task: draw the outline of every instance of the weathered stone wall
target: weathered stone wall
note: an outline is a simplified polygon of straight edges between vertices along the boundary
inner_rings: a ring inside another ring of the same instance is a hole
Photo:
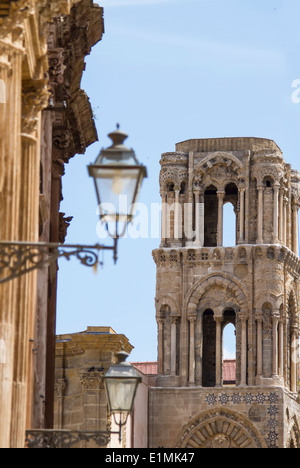
[[[80,82],[84,66],[84,57],[103,33],[102,9],[88,0],[53,0],[18,0],[13,2],[6,0],[0,6],[0,240],[11,243],[15,241],[34,242],[44,241],[64,242],[60,231],[64,232],[65,222],[59,214],[59,205],[61,198],[60,178],[63,173],[64,163],[77,152],[83,153],[86,147],[97,139],[89,98],[80,89]],[[25,447],[25,428],[45,427],[45,407],[51,412],[52,393],[46,391],[46,373],[53,369],[52,376],[48,374],[48,381],[54,376],[54,361],[46,364],[46,355],[54,355],[54,345],[51,350],[49,344],[55,342],[55,291],[57,271],[54,267],[49,281],[48,270],[42,272],[39,278],[35,271],[0,286],[0,305],[1,309],[0,332],[0,412],[1,416],[0,447]],[[48,53],[52,46],[57,44],[50,35],[54,20],[58,26],[55,33],[62,39],[59,46],[60,62]],[[72,139],[65,138],[65,133],[53,136],[54,121],[63,131],[66,124],[71,131]],[[4,266],[9,262],[10,255],[1,264],[1,280],[11,271]],[[52,151],[57,141],[63,145],[58,157],[53,157]],[[55,92],[59,89],[68,92],[61,101]],[[58,226],[56,238],[48,232]],[[48,115],[42,115],[42,111],[47,108]],[[72,36],[71,29],[76,36],[76,41]],[[49,296],[52,302],[50,307],[48,302]],[[66,70],[67,80],[63,76]],[[19,257],[14,264],[19,264]],[[11,250],[11,258],[15,252]]]
[[[249,388],[197,389],[180,388],[176,389],[151,388],[150,393],[150,400],[151,414],[149,447],[155,447],[162,446],[166,448],[271,448],[283,446],[284,442],[283,403],[286,398],[284,391],[278,388],[266,388],[262,391],[256,387],[247,387]],[[172,404],[170,409],[170,400]]]
[[[299,346],[299,280],[300,266],[298,241],[299,173],[284,162],[281,151],[273,141],[253,138],[226,138],[222,139],[190,140],[177,144],[175,153],[163,153],[161,160],[160,189],[162,200],[162,241],[159,249],[152,251],[157,268],[156,315],[158,326],[158,369],[157,388],[151,391],[150,412],[153,417],[150,425],[152,445],[187,446],[186,437],[190,435],[190,446],[287,446],[289,437],[300,447],[298,424],[300,411],[297,406]],[[236,331],[236,387],[230,388],[223,385],[223,331],[227,323],[233,323]],[[236,217],[235,245],[223,248],[223,207],[226,202],[232,203]],[[293,436],[286,436],[284,424],[285,411],[292,400],[294,408]],[[185,423],[186,433],[181,439],[176,439],[176,433]],[[291,395],[289,402],[283,395]],[[168,208],[173,205],[172,216]]]
[[[110,327],[90,327],[84,332],[57,336],[56,347],[55,386],[54,428],[72,431],[109,431],[112,423],[108,413],[107,399],[103,381],[103,377],[115,360],[115,353],[123,350],[129,354],[132,348],[127,338],[123,335],[116,334]],[[83,444],[82,448],[92,447],[92,441],[88,447]],[[122,442],[126,444],[126,439]]]

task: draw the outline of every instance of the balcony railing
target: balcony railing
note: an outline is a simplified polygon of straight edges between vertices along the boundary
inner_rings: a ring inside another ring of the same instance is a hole
[[[111,433],[98,431],[79,431],[57,430],[28,430],[26,433],[26,447],[35,449],[40,448],[106,448],[110,441]]]

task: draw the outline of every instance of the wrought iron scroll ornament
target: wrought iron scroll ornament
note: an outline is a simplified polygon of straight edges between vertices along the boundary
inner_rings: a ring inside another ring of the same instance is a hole
[[[50,449],[61,448],[70,448],[85,444],[91,444],[99,448],[107,447],[110,441],[111,433],[107,432],[78,431],[56,430],[31,430],[26,432],[26,447],[30,449],[46,448]]]
[[[116,238],[113,246],[105,246],[97,244],[93,246],[85,245],[73,245],[50,243],[6,242],[0,241],[0,284],[19,277],[36,269],[40,269],[47,265],[55,263],[58,259],[63,257],[68,260],[72,257],[76,257],[83,266],[94,267],[99,263],[99,252],[103,250],[113,250],[115,263],[117,259],[117,240]]]

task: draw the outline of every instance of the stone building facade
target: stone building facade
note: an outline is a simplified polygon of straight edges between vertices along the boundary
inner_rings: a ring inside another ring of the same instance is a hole
[[[77,153],[84,153],[86,147],[97,140],[91,105],[80,87],[81,76],[84,69],[84,58],[90,51],[92,46],[101,39],[103,32],[103,9],[89,0],[2,0],[0,7],[0,242],[62,242],[70,219],[58,211],[62,196],[61,183],[65,163]],[[1,249],[0,277],[0,447],[24,447],[26,429],[51,427],[53,421],[56,291],[57,266],[34,271],[6,282],[5,278],[19,265],[23,265],[30,260],[31,253],[25,249],[12,248],[6,252]]]
[[[142,380],[138,387],[134,403],[133,413],[129,415],[121,431],[121,442],[117,433],[119,429],[114,419],[110,414],[104,384],[103,377],[116,360],[116,353],[122,350],[130,354],[133,347],[125,335],[116,333],[111,327],[91,326],[82,332],[56,336],[55,382],[54,417],[54,431],[68,431],[67,439],[72,441],[72,447],[79,448],[97,448],[101,447],[114,448],[148,448],[149,410],[148,406],[149,396],[149,389],[154,386],[157,372],[157,363],[131,363],[139,372]],[[78,431],[90,433],[90,437],[86,440],[79,440]],[[60,443],[63,438],[59,438]]]
[[[103,377],[114,362],[116,352],[123,350],[130,354],[133,348],[125,336],[117,333],[109,327],[89,327],[83,332],[57,336],[56,345],[55,390],[54,423],[54,429],[71,431],[108,432],[117,430],[113,419],[108,413],[107,399],[103,381]],[[130,419],[122,431],[122,443],[119,443],[118,436],[112,435],[109,442],[114,447],[131,447],[132,425]],[[97,446],[93,440],[86,442],[80,442],[74,447],[83,448],[92,448]]]
[[[299,292],[298,219],[300,174],[284,161],[281,150],[272,140],[251,138],[225,138],[219,139],[189,140],[176,145],[176,151],[163,154],[161,160],[160,187],[162,199],[162,239],[160,248],[154,250],[153,255],[157,268],[156,315],[158,327],[158,375],[155,387],[150,389],[150,405],[149,447],[238,447],[243,448],[300,447],[300,414],[298,372],[299,348]],[[229,322],[234,325],[236,333],[236,385],[227,387],[223,379],[223,330]],[[235,245],[223,248],[223,208],[226,203],[232,203],[236,218]]]

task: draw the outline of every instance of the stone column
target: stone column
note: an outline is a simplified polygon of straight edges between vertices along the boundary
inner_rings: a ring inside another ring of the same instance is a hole
[[[293,235],[292,226],[293,222],[292,205],[291,187],[289,187],[287,191],[287,218],[286,216],[287,224],[286,226],[287,232],[286,236],[287,240],[287,244],[286,244],[289,249],[293,250]]]
[[[284,214],[283,216],[284,210],[284,205],[283,207],[284,199],[284,189],[281,188],[279,194],[279,241],[282,242],[283,242],[283,228]]]
[[[60,430],[64,428],[64,423],[63,419],[64,413],[64,408],[63,401],[65,393],[66,387],[66,380],[63,378],[59,379],[56,379],[55,384],[55,391],[57,396],[58,408],[56,414],[55,423],[55,427]]]
[[[241,326],[241,380],[240,385],[242,386],[246,386],[247,384],[247,317],[244,313],[240,316]]]
[[[263,242],[263,213],[264,209],[263,202],[263,196],[264,186],[261,184],[257,186],[258,194],[258,198],[257,217],[257,244],[262,244]]]
[[[244,233],[245,213],[245,208],[244,210],[245,204],[245,188],[241,188],[243,189],[240,189],[240,211],[239,218],[240,230],[239,228],[240,233],[239,240],[241,244],[244,240],[245,235]]]
[[[164,326],[165,320],[161,318],[157,318],[158,330],[158,374],[163,376],[164,372]]]
[[[175,191],[175,197],[174,216],[174,240],[179,240],[182,236],[180,223],[181,221],[180,211],[179,194],[180,192],[177,188]]]
[[[296,256],[299,256],[298,234],[298,216],[299,204],[297,203],[293,203],[292,206],[292,214],[293,218],[292,223],[292,249]]]
[[[189,347],[190,351],[189,360],[189,386],[195,386],[195,325],[196,317],[197,316],[193,315],[188,317],[188,320],[190,324],[190,334]]]
[[[222,246],[223,244],[223,208],[225,193],[224,191],[219,191],[217,192],[218,202],[218,218],[217,237],[217,244],[218,246]]]
[[[0,45],[0,145],[1,155],[3,150],[5,149],[1,146],[4,141],[4,130],[6,121],[7,109],[8,92],[7,88],[8,82],[8,73],[10,69],[10,63],[8,59],[8,56],[6,48],[4,45]]]
[[[277,181],[276,183],[275,181],[273,189],[274,193],[273,214],[273,242],[275,243],[279,243],[279,234],[278,230],[279,226],[279,219],[278,221],[279,215],[279,191],[280,185]]]
[[[1,75],[5,85],[6,103],[0,104],[1,109],[6,113],[1,118],[0,141],[0,192],[1,196],[0,211],[0,240],[5,241],[19,240],[20,200],[21,183],[19,174],[21,161],[21,105],[22,53],[9,44],[12,30],[5,43],[0,40],[1,66]],[[7,448],[12,447],[10,436],[12,428],[10,423],[17,421],[18,415],[12,413],[12,407],[14,380],[14,360],[17,352],[19,331],[18,324],[19,317],[16,309],[19,308],[20,298],[18,294],[20,280],[16,279],[0,286],[0,308],[1,312],[0,329],[0,336],[2,353],[0,365],[0,403],[1,425],[7,429],[0,432],[0,448]],[[19,447],[20,440],[15,447]]]
[[[186,239],[186,246],[194,246],[195,239],[195,232],[193,228],[194,222],[194,198],[192,190],[190,188],[188,198],[188,203],[184,205],[184,235]]]
[[[200,194],[199,209],[199,215],[200,219],[199,223],[200,227],[199,240],[200,246],[203,247],[204,245],[204,237],[205,219],[205,211],[204,194],[202,194],[201,196]]]
[[[284,375],[284,325],[283,320],[282,316],[279,322],[279,356],[278,371],[280,376],[283,377]]]
[[[284,195],[283,202],[283,243],[286,247],[288,242],[287,243],[288,238],[287,233],[288,232],[287,227],[287,212],[288,198],[285,196]]]
[[[262,350],[262,327],[263,319],[261,315],[262,314],[260,314],[256,316],[257,326],[257,376],[261,378],[263,371]]]
[[[195,198],[195,229],[196,233],[195,240],[195,245],[198,247],[203,247],[204,243],[204,203],[200,203],[200,194],[199,190],[194,192]]]
[[[214,317],[216,324],[216,386],[221,388],[222,384],[222,334],[221,325],[223,320],[223,316],[214,316]]]
[[[299,336],[298,338],[299,332],[299,330],[297,326],[293,325],[291,328],[292,335],[291,340],[291,390],[293,393],[297,393],[298,389],[298,367],[299,359],[298,352],[299,354],[298,344]]]
[[[168,230],[167,210],[167,195],[166,191],[162,190],[161,192],[162,202],[162,209],[161,228],[161,244],[163,245],[166,243]]]
[[[272,369],[272,375],[273,377],[278,376],[278,326],[280,315],[276,313],[275,313],[272,318],[273,328],[272,334],[273,338],[272,353],[272,360],[273,364]]]
[[[176,368],[177,364],[176,357],[176,350],[177,342],[176,344],[177,330],[177,325],[178,317],[176,316],[171,316],[171,375],[175,376],[176,374]]]
[[[106,424],[105,418],[101,417],[101,409],[100,400],[101,388],[103,373],[101,372],[84,372],[80,377],[82,389],[82,419],[83,430],[88,431],[98,431],[106,429]],[[88,443],[84,442],[82,448],[93,448],[93,443]],[[101,419],[102,421],[103,427],[101,427]]]
[[[39,198],[40,176],[40,133],[41,111],[48,103],[48,94],[46,83],[32,81],[28,87],[23,87],[22,98],[22,117],[21,140],[22,145],[20,165],[20,178],[21,184],[20,199],[22,214],[19,221],[19,232],[20,240],[27,242],[39,242]],[[31,426],[31,420],[32,414],[27,405],[28,398],[34,393],[33,364],[33,357],[31,341],[35,339],[35,315],[37,303],[37,269],[20,278],[19,291],[19,302],[16,308],[16,313],[18,340],[15,357],[15,368],[12,409],[12,413],[19,416],[13,420],[11,435],[11,445],[17,447],[23,436],[24,427]],[[27,407],[29,412],[23,409]]]

